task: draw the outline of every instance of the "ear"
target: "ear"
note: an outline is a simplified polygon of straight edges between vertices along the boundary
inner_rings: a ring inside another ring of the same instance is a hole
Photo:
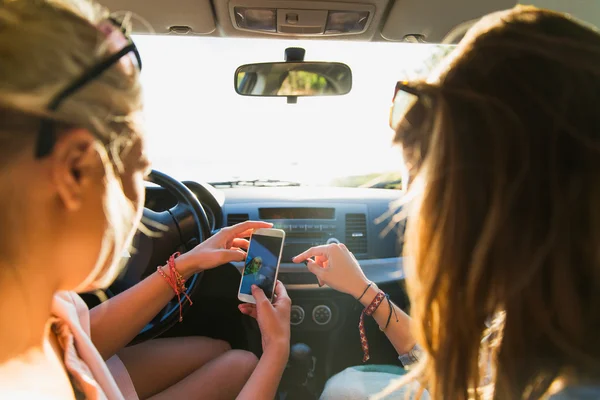
[[[67,210],[77,210],[81,207],[85,191],[90,189],[94,184],[103,179],[104,170],[100,156],[95,147],[96,140],[90,132],[84,129],[73,129],[58,135],[57,142],[51,156],[51,176],[56,190]]]

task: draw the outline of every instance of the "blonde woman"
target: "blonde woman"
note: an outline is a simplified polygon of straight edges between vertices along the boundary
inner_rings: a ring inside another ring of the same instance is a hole
[[[469,31],[455,50],[425,82],[398,82],[391,121],[413,179],[407,196],[409,212],[405,249],[405,265],[413,320],[379,294],[380,290],[366,279],[358,263],[342,244],[313,248],[295,258],[297,262],[308,260],[308,266],[321,282],[357,298],[368,308],[379,295],[382,299],[372,314],[400,355],[401,364],[414,370],[400,385],[415,379],[432,399],[600,399],[600,174],[600,33],[564,15],[530,7],[519,7],[485,17]],[[333,378],[326,387],[324,399],[358,399],[376,395],[386,384],[370,385],[378,375],[365,372],[350,375],[348,370]],[[402,399],[396,384],[374,398]]]
[[[103,304],[103,313],[90,313],[75,292],[106,286],[115,278],[119,257],[129,245],[140,221],[144,195],[143,179],[149,168],[139,117],[142,108],[138,72],[141,62],[133,44],[103,8],[86,1],[0,0],[0,185],[2,192],[0,206],[0,398],[13,399],[120,399],[124,398],[191,399],[273,398],[288,356],[290,301],[282,284],[276,285],[277,301],[272,305],[258,288],[254,290],[258,308],[250,314],[257,317],[262,334],[264,354],[259,362],[250,352],[232,351],[226,343],[204,338],[169,339],[157,340],[121,350],[175,294],[162,275],[186,278],[199,271],[244,258],[245,236],[252,229],[271,226],[261,222],[249,222],[225,229],[127,291]]]

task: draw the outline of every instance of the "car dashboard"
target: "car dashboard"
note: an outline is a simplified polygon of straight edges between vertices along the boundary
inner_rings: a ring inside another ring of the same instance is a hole
[[[247,220],[261,220],[273,223],[275,228],[280,228],[287,233],[280,268],[280,280],[295,289],[313,289],[317,282],[313,275],[309,273],[304,265],[291,263],[293,257],[313,246],[331,243],[344,243],[360,262],[367,275],[374,281],[399,280],[400,247],[396,229],[390,229],[390,208],[398,200],[400,192],[380,189],[307,187],[279,187],[275,188],[251,187],[224,189],[225,200],[222,208],[225,224],[230,225]]]
[[[404,278],[402,266],[400,228],[392,223],[401,195],[399,191],[383,189],[294,186],[290,187],[237,187],[217,189],[210,185],[193,182],[183,182],[200,201],[206,212],[213,231],[248,220],[260,220],[274,223],[274,227],[285,231],[286,237],[278,277],[285,285],[293,300],[292,323],[296,329],[309,330],[328,330],[342,323],[340,313],[343,301],[335,301],[338,294],[326,287],[319,287],[317,280],[304,264],[296,264],[291,261],[293,257],[313,246],[331,243],[344,243],[358,260],[367,278],[380,286],[391,283],[396,284]],[[162,188],[148,186],[146,206],[156,211],[165,210],[175,205],[175,199]],[[240,263],[232,263],[241,273],[244,265]]]

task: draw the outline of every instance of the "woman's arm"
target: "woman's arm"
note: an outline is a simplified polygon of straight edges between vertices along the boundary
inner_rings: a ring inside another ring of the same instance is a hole
[[[415,346],[416,342],[410,330],[411,318],[397,306],[391,302],[393,309],[390,319],[390,303],[385,299],[380,305],[372,316],[381,329],[385,328],[383,331],[396,350],[400,355],[407,353]],[[365,307],[368,307],[379,291],[376,285],[372,284],[359,302]],[[365,282],[363,290],[367,287],[369,283]],[[389,317],[389,326],[385,327]]]
[[[325,284],[338,291],[352,295],[356,299],[360,298],[361,304],[366,307],[370,304],[380,290],[373,283],[365,293],[365,290],[370,283],[364,274],[353,254],[342,244],[331,244],[311,248],[294,258],[294,263],[305,262],[309,270],[315,275],[321,284]],[[393,312],[388,326],[384,331],[386,335],[398,353],[403,354],[407,353],[415,346],[416,342],[410,330],[410,317],[394,304],[394,309],[398,318],[397,323]],[[390,307],[388,301],[384,300],[373,315],[380,328],[384,328],[389,317]]]
[[[269,399],[275,398],[281,378],[289,357],[290,339],[290,323],[291,301],[282,283],[277,281],[275,289],[275,300],[273,304],[267,299],[263,291],[255,286],[252,287],[252,293],[256,301],[256,305],[247,303],[239,305],[240,311],[257,319],[260,329],[262,338],[263,354],[255,370],[237,398],[238,400]]]
[[[138,284],[95,307],[90,311],[91,333],[91,338],[94,344],[104,359],[110,358],[119,350],[125,347],[141,330],[174,296],[174,292],[161,275],[155,272]],[[254,229],[272,227],[270,223],[249,221],[223,229],[217,234],[202,243],[189,252],[176,259],[176,268],[186,279],[195,273],[234,261],[244,261],[245,253],[240,249],[247,249],[248,241],[242,238],[249,236]],[[169,273],[168,267],[163,266],[163,271],[168,277]]]
[[[91,309],[90,313],[91,333],[92,341],[102,357],[106,360],[113,356],[118,351],[126,346],[141,330],[174,296],[174,292],[159,273],[155,272],[138,284],[110,299]],[[180,263],[176,263],[177,268],[186,280],[191,274],[183,274],[184,269],[180,267]],[[168,268],[162,267],[165,274],[169,275]]]
[[[236,400],[274,399],[277,393],[277,389],[289,357],[289,348],[287,351],[274,349],[265,351],[254,371],[238,396]]]

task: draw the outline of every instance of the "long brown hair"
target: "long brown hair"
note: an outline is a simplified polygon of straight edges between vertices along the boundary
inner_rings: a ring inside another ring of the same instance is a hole
[[[557,382],[572,384],[600,381],[600,110],[600,35],[596,31],[564,15],[531,7],[519,7],[488,16],[475,25],[432,79],[415,85],[431,102],[430,108],[421,107],[419,124],[403,124],[397,132],[397,141],[412,151],[404,152],[410,164],[419,168],[413,185],[414,211],[409,218],[405,250],[409,262],[408,285],[415,332],[427,355],[416,371],[433,398],[458,400],[471,398],[536,399],[545,396]]]

